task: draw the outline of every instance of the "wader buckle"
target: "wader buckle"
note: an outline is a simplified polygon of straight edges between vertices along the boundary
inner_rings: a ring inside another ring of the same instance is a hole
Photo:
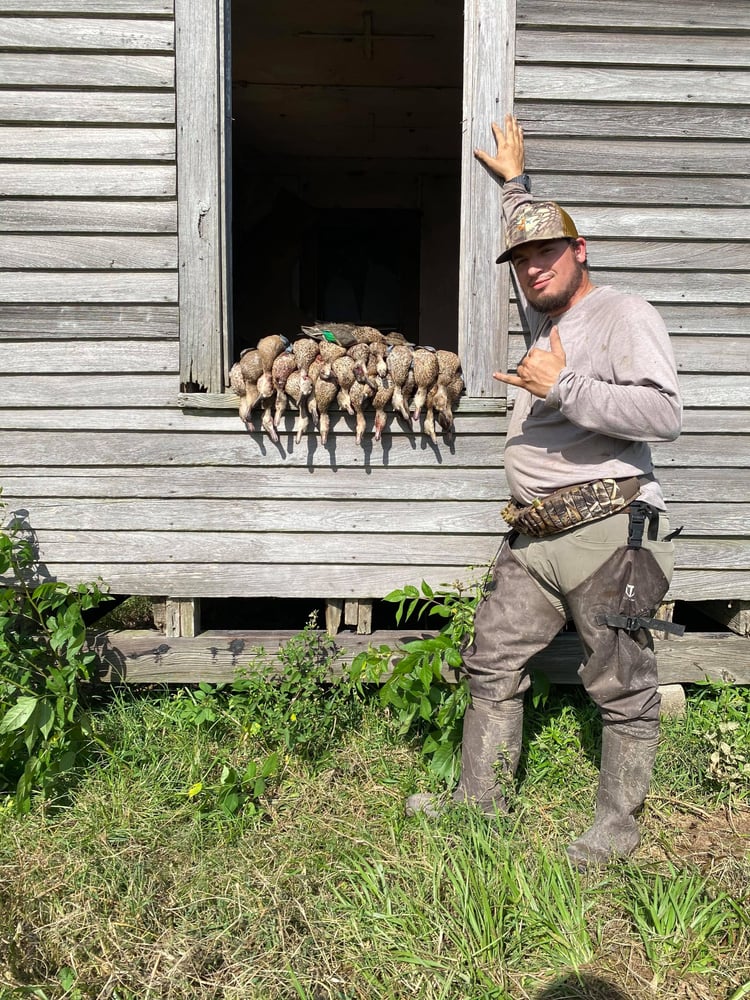
[[[630,616],[611,613],[595,615],[595,624],[600,625],[605,624],[614,628],[619,628],[631,633],[644,629],[661,631],[681,637],[685,631],[685,626],[653,618],[648,618],[640,616]]]

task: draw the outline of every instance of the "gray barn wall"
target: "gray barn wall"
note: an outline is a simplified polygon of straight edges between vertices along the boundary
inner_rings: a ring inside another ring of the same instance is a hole
[[[243,432],[232,408],[211,396],[187,406],[179,390],[174,24],[169,0],[25,0],[5,0],[0,10],[0,188],[6,196],[0,216],[0,481],[9,510],[26,510],[48,573],[70,580],[104,579],[114,592],[184,596],[377,597],[407,582],[448,583],[491,559],[499,540],[499,510],[506,493],[501,456],[505,420],[492,400],[464,401],[454,444],[433,444],[398,427],[381,442],[356,446],[350,425],[339,416],[326,450],[311,435],[296,446],[286,432],[279,447]],[[596,279],[642,292],[663,311],[674,339],[687,407],[682,440],[655,449],[674,524],[685,524],[671,596],[684,599],[750,598],[750,547],[748,543],[748,405],[747,146],[747,7],[744,3],[522,2],[518,4],[516,109],[526,127],[536,192],[565,202],[590,240]],[[520,355],[517,324],[511,308],[510,359]]]

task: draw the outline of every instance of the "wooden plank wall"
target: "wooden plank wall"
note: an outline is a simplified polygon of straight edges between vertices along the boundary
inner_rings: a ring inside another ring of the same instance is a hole
[[[466,400],[458,416],[456,440],[435,445],[398,424],[377,444],[370,431],[357,447],[351,423],[338,414],[326,449],[312,435],[295,445],[290,422],[278,445],[243,431],[230,401],[205,397],[179,401],[172,0],[4,0],[0,17],[0,186],[9,193],[0,222],[0,433],[0,482],[11,511],[24,516],[39,545],[42,568],[69,581],[102,577],[116,593],[168,594],[178,598],[248,596],[373,598],[408,582],[449,583],[491,559],[501,535],[499,507],[507,494],[501,455],[506,419],[492,400]],[[660,305],[674,334],[688,405],[684,438],[657,451],[674,522],[686,524],[671,596],[687,599],[750,598],[750,558],[747,521],[746,337],[748,310],[740,205],[746,197],[746,164],[741,166],[739,95],[731,105],[709,99],[724,92],[720,75],[737,69],[659,67],[659,75],[675,83],[655,101],[640,76],[645,58],[658,59],[660,33],[636,20],[651,4],[519,3],[517,108],[526,126],[537,192],[566,200],[591,240],[597,275],[641,290]],[[694,31],[659,27],[684,47],[695,36],[725,59],[745,8],[735,2],[725,25],[701,28],[704,4]],[[563,38],[586,27],[594,66]],[[629,81],[614,104],[608,73]],[[709,134],[708,119],[713,113],[720,134]]]
[[[527,135],[528,162],[536,196],[554,198],[567,207],[589,243],[593,280],[640,293],[656,305],[670,328],[685,401],[684,434],[678,442],[653,448],[675,525],[686,525],[678,544],[678,571],[672,591],[677,598],[699,599],[692,586],[682,582],[686,570],[702,572],[708,586],[715,572],[723,572],[723,596],[746,597],[750,552],[750,382],[750,175],[750,6],[743,0],[707,3],[694,0],[655,4],[649,0],[517,0],[515,108]],[[510,364],[524,354],[517,314],[511,309]]]

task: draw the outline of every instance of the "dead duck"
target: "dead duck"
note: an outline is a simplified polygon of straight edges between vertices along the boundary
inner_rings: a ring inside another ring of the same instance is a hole
[[[354,412],[350,397],[350,391],[352,384],[356,381],[355,372],[355,363],[353,359],[345,354],[344,356],[336,360],[332,364],[332,371],[338,386],[337,401],[340,408],[353,416]]]
[[[252,419],[252,411],[261,398],[261,390],[258,385],[263,376],[263,363],[257,349],[252,348],[243,350],[240,356],[239,366],[245,385],[245,401],[241,407],[240,414],[250,431],[254,430]]]
[[[445,386],[437,388],[446,390],[444,396],[438,391],[435,406],[439,423],[446,433],[450,435],[454,430],[454,421],[453,410],[465,388],[465,384],[461,374],[456,373]]]
[[[314,386],[314,395],[316,408],[318,416],[318,423],[321,445],[326,446],[330,430],[330,419],[329,408],[336,399],[339,392],[339,385],[329,364],[319,374]]]
[[[438,386],[435,384],[430,387],[427,393],[425,404],[425,413],[423,423],[423,433],[428,436],[433,443],[437,444],[437,437],[435,425],[435,401],[438,391]]]
[[[290,347],[277,356],[273,363],[272,370],[272,380],[275,393],[274,423],[276,428],[280,427],[286,410],[288,406],[288,396],[286,390],[286,385],[289,377],[297,368],[297,361]]]
[[[319,352],[319,344],[314,340],[307,338],[300,338],[292,343],[292,350],[297,361],[297,366],[301,374],[303,380],[309,378],[309,367],[317,357]]]
[[[356,380],[350,388],[350,398],[355,414],[355,440],[358,446],[361,444],[364,434],[366,423],[364,412],[373,396],[376,390],[367,382],[360,382]]]
[[[372,377],[373,367],[376,374],[382,378],[385,378],[387,374],[387,354],[389,350],[389,345],[383,340],[376,340],[369,344],[370,357],[368,363],[368,372]]]
[[[418,421],[429,390],[438,381],[439,365],[435,351],[427,348],[418,348],[414,351],[413,360],[413,368],[416,391],[410,408],[413,420]]]
[[[341,345],[324,340],[319,343],[319,355],[324,362],[330,365],[336,360],[346,355],[346,349]]]
[[[300,371],[297,369],[289,375],[286,385],[286,393],[298,408],[298,415],[294,425],[295,440],[298,445],[301,441],[303,434],[307,431],[309,424],[309,415],[307,405],[307,400],[312,390],[312,384],[309,377],[304,377]]]
[[[367,383],[374,392],[377,387],[372,377],[368,372],[371,366],[370,353],[370,346],[366,343],[358,343],[347,349],[347,355],[352,358],[355,364],[354,371],[356,380],[361,383]],[[377,371],[373,365],[373,374]]]
[[[386,406],[390,403],[393,396],[395,386],[393,380],[387,376],[384,377],[379,375],[375,379],[377,384],[377,388],[372,398],[372,406],[375,411],[374,424],[374,440],[380,441],[387,422]]]
[[[256,346],[264,371],[270,372],[274,361],[276,357],[289,347],[290,342],[284,335],[273,334],[261,338]]]
[[[312,390],[308,398],[308,410],[312,419],[313,426],[317,431],[319,424],[319,413],[317,405],[316,390],[316,386],[322,372],[327,369],[330,373],[330,365],[327,365],[319,354],[310,365],[308,372],[309,378],[312,385]]]
[[[321,342],[333,343],[346,348],[357,342],[354,332],[357,327],[352,323],[327,323],[317,322],[311,326],[302,326],[301,330],[306,336]]]
[[[236,362],[230,369],[229,374],[229,385],[232,390],[239,398],[238,406],[240,419],[247,425],[249,414],[249,403],[247,397],[245,381],[241,369],[240,363]]]
[[[412,366],[412,349],[405,345],[396,345],[391,347],[386,357],[387,372],[394,384],[394,390],[392,398],[392,408],[406,420],[409,420],[409,413],[403,397],[403,388]]]

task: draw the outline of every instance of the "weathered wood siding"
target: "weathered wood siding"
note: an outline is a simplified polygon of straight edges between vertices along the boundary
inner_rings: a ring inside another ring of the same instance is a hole
[[[355,444],[352,425],[339,414],[326,449],[312,435],[296,446],[287,430],[278,445],[243,431],[229,401],[210,396],[180,397],[174,40],[172,0],[3,0],[0,11],[0,187],[7,196],[0,217],[0,482],[11,511],[25,512],[48,573],[74,581],[102,577],[115,592],[183,596],[377,597],[407,582],[449,583],[490,560],[500,539],[500,505],[507,493],[501,458],[506,421],[494,400],[465,400],[457,417],[457,439],[437,446],[395,424],[381,443]],[[747,104],[738,38],[748,29],[746,4],[518,1],[516,108],[526,127],[536,194],[560,198],[590,237],[596,279],[640,291],[660,307],[674,336],[687,407],[681,440],[655,449],[674,524],[685,524],[671,596],[684,599],[750,598],[750,545],[748,541],[748,257],[742,207],[747,200]],[[215,175],[181,188],[180,226],[192,226],[205,207],[200,182],[216,197]],[[196,298],[187,283],[196,233],[181,231],[182,296]],[[518,325],[511,308],[510,359],[519,357]],[[215,10],[216,4],[193,0],[177,10]],[[219,146],[203,170],[220,169]]]

